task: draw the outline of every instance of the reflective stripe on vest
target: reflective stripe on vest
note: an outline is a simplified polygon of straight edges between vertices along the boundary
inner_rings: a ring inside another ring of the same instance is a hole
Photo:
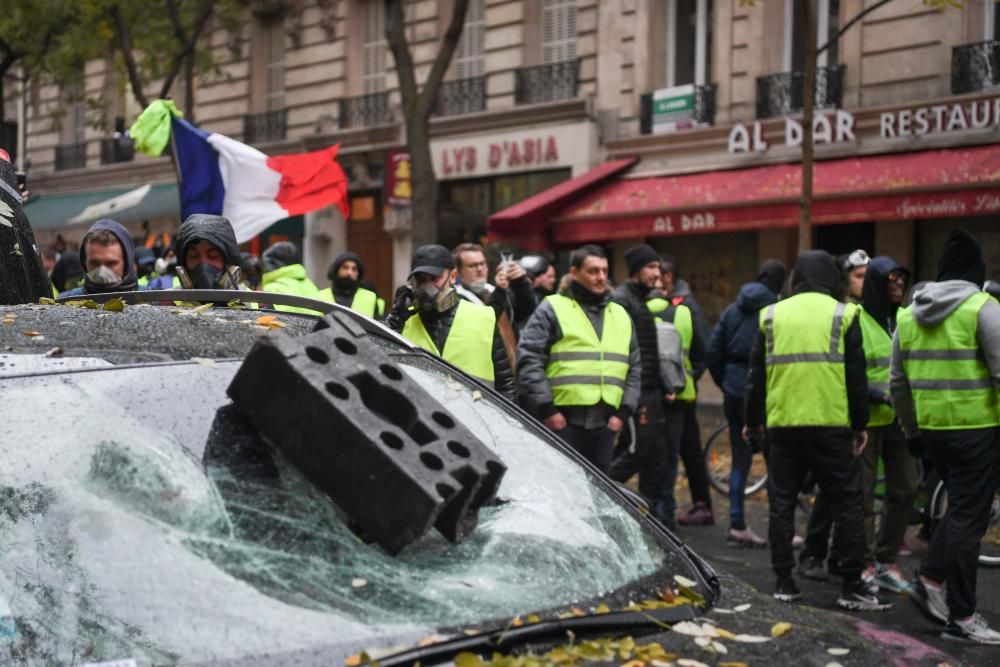
[[[444,359],[465,372],[486,382],[494,382],[494,371],[492,353],[493,338],[496,325],[495,311],[491,307],[476,305],[461,299],[458,306],[442,352],[437,347],[427,331],[418,313],[408,318],[403,328],[402,335],[429,352]]]
[[[914,319],[911,308],[902,309],[897,317],[900,357],[914,400],[918,425],[921,429],[940,430],[987,428],[1000,425],[1000,399],[991,377],[989,368],[979,349],[977,335],[979,311],[991,298],[985,293],[979,292],[971,295],[942,321],[931,327],[920,326]]]
[[[618,303],[610,302],[605,306],[602,333],[600,341],[588,316],[573,298],[553,294],[545,299],[553,308],[562,336],[551,348],[545,371],[552,391],[554,404],[558,406],[594,405],[602,401],[615,409],[620,408],[629,368],[629,350],[632,334],[632,322],[626,311]]]
[[[858,306],[839,302],[829,296],[815,292],[805,292],[768,306],[760,312],[760,327],[766,339],[766,395],[767,425],[773,427],[820,426],[845,427],[850,426],[844,363],[844,335],[857,316]]]
[[[677,394],[676,401],[693,402],[697,400],[697,386],[693,376],[693,367],[689,357],[693,338],[693,318],[689,307],[683,304],[675,305],[673,323],[681,337],[684,356],[683,361],[686,376],[685,385],[681,392]],[[659,322],[665,321],[660,315],[666,311],[670,304],[668,300],[658,297],[646,301],[647,307],[654,316],[655,320]]]
[[[862,334],[866,361],[866,373],[868,381],[869,390],[874,389],[886,395],[889,390],[889,365],[892,348],[892,341],[889,335],[865,309],[861,308],[859,312],[859,318]],[[872,427],[885,426],[893,423],[895,419],[895,413],[890,405],[871,403],[869,420],[867,426]]]

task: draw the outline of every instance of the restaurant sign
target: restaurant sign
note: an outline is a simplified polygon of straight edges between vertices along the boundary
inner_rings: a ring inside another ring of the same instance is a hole
[[[879,118],[879,135],[881,139],[907,138],[911,137],[1000,127],[1000,96],[992,99],[950,104],[940,104],[883,112]],[[838,109],[831,113],[818,112],[814,117],[813,126],[814,143],[818,145],[856,142],[854,116],[850,112]],[[749,125],[737,124],[729,132],[728,151],[732,154],[768,151],[770,145],[764,136],[762,122],[758,121]],[[784,146],[794,147],[801,146],[803,130],[800,121],[785,117]]]

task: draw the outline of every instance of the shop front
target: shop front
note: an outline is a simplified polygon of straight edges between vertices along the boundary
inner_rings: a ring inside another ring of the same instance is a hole
[[[644,241],[679,260],[682,275],[692,286],[712,320],[733,299],[740,285],[754,277],[760,261],[774,257],[790,265],[795,259],[800,211],[801,165],[795,161],[800,154],[801,128],[793,118],[706,130],[706,150],[701,160],[714,168],[699,171],[689,154],[682,173],[672,173],[669,151],[637,146],[611,146],[611,157],[625,157],[627,147],[638,162],[612,178],[579,189],[536,219],[531,229],[557,248],[572,248],[588,242],[608,246],[613,255],[613,278],[625,279],[622,254],[628,246]],[[821,114],[813,128],[817,136],[817,161],[814,166],[811,245],[839,255],[861,247],[871,254],[889,254],[913,269],[916,281],[935,278],[937,256],[946,233],[962,225],[981,239],[990,276],[1000,276],[1000,148],[995,139],[1000,123],[1000,97],[969,99],[923,107],[868,110],[855,116],[843,110]],[[509,209],[490,217],[490,237],[501,244],[516,228]],[[522,203],[518,212],[522,221],[550,203],[552,191]]]

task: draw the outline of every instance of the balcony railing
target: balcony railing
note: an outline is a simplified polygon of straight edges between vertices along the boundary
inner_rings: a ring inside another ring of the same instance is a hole
[[[244,115],[244,141],[249,144],[257,144],[285,140],[287,130],[287,110],[281,109]]]
[[[519,105],[539,103],[576,98],[577,94],[580,65],[579,59],[566,61],[525,68],[516,70],[515,94],[515,103]]]
[[[710,125],[714,124],[715,105],[715,92],[716,86],[712,84],[695,86],[693,104],[690,114],[685,113],[682,118],[677,118],[678,130],[685,124],[696,126]],[[654,130],[654,104],[653,93],[645,93],[640,98],[640,130],[642,134],[652,134]]]
[[[100,157],[102,165],[118,163],[129,162],[134,159],[134,143],[129,137],[112,137],[101,139],[100,145]]]
[[[992,40],[953,47],[952,54],[951,89],[954,94],[960,94],[980,91],[986,89],[1000,86],[1000,40]]]
[[[434,113],[440,116],[467,114],[485,110],[486,106],[486,76],[479,76],[443,82],[439,89],[436,101]]]
[[[18,126],[16,122],[8,121],[4,121],[0,127],[0,147],[6,150],[12,160],[17,160],[17,146]]]
[[[800,112],[803,105],[803,71],[793,71],[757,77],[757,118],[777,117]],[[819,109],[840,107],[842,102],[844,65],[816,67],[815,107]]]
[[[60,145],[55,146],[55,168],[57,171],[83,168],[86,166],[87,143],[80,143]]]
[[[393,119],[389,106],[388,92],[378,92],[339,100],[339,125],[341,129],[369,127],[391,123]]]

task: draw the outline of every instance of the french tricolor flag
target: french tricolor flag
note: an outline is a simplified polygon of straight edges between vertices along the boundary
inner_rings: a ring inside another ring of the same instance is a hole
[[[270,157],[252,147],[222,135],[204,131],[177,117],[173,117],[171,128],[179,180],[182,220],[195,213],[208,213],[226,216],[233,225],[238,242],[246,242],[277,221],[335,204],[346,219],[348,215],[347,194],[347,179],[336,159],[339,145],[312,152]]]

